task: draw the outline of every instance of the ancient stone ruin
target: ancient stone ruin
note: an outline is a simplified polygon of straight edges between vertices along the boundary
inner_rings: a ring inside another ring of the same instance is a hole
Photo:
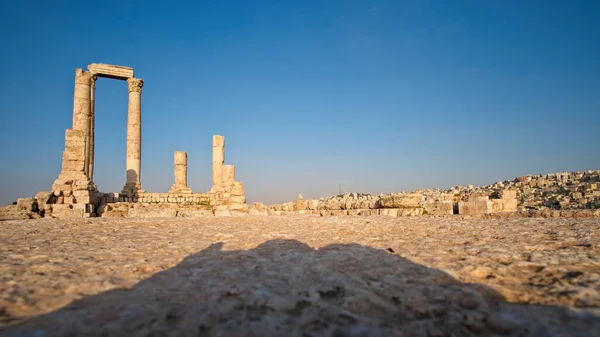
[[[66,130],[61,173],[53,183],[51,192],[39,192],[36,198],[46,217],[73,218],[97,216],[108,205],[115,203],[189,204],[207,207],[213,211],[226,210],[248,212],[242,183],[235,181],[234,165],[224,165],[224,153],[225,141],[223,136],[217,135],[213,136],[213,163],[212,174],[213,186],[208,193],[194,193],[187,184],[187,153],[182,151],[174,151],[174,184],[168,193],[149,193],[142,188],[141,171],[141,97],[144,80],[134,77],[134,68],[105,64],[90,64],[87,70],[76,69],[74,95],[72,128]],[[107,78],[127,81],[129,91],[126,153],[126,180],[120,193],[101,193],[93,182],[94,158],[95,83],[98,78]]]

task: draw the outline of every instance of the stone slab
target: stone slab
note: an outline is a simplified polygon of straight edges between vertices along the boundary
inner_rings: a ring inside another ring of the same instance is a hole
[[[487,201],[479,200],[481,201],[477,201],[459,202],[458,205],[458,213],[461,215],[470,215],[489,214],[492,210],[492,204],[489,200]]]
[[[89,72],[100,77],[103,77],[117,79],[126,80],[134,77],[134,72],[133,68],[124,66],[105,64],[95,63],[91,63],[88,67]]]
[[[52,207],[52,217],[55,218],[67,219],[68,218],[81,218],[88,217],[91,215],[88,213],[86,213],[86,205],[82,204],[80,205],[58,204],[54,204]]]
[[[199,217],[214,216],[214,215],[212,210],[179,210],[177,214],[178,217],[186,217],[190,218]]]
[[[453,205],[451,201],[443,201],[441,202],[435,202],[424,204],[424,207],[427,212],[427,214],[432,215],[452,215],[453,213]]]
[[[130,218],[145,218],[166,217],[175,217],[177,214],[177,210],[173,209],[166,208],[152,207],[144,207],[142,208],[132,208],[128,210],[127,217]]]

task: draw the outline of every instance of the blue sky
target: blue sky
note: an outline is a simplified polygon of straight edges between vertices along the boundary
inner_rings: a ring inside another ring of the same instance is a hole
[[[226,136],[226,163],[236,165],[236,178],[245,185],[248,201],[281,202],[294,199],[299,192],[308,198],[337,194],[340,185],[347,192],[378,193],[469,184],[482,185],[530,173],[600,169],[600,1],[395,0],[391,1],[316,0],[286,1],[112,1],[25,1],[0,3],[0,41],[3,47],[0,56],[0,204],[49,189],[60,172],[65,130],[72,124],[74,70],[95,62],[131,66],[145,82],[142,95],[142,186],[150,192],[166,192],[173,183],[173,151],[188,151],[188,184],[197,193],[211,189],[211,140],[213,133]],[[127,83],[100,78],[96,91],[96,154],[95,181],[102,192],[119,192],[125,183],[125,149],[127,110]]]

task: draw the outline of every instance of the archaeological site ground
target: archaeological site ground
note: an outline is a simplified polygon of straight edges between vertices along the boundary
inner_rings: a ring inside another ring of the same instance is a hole
[[[103,64],[90,64],[86,70],[76,68],[72,127],[66,130],[61,170],[45,191],[0,208],[0,336],[582,336],[600,336],[600,170],[524,175],[485,186],[458,186],[448,189],[431,189],[379,195],[351,193],[306,200],[301,194],[293,200],[277,205],[247,204],[242,182],[236,181],[234,165],[225,164],[225,136],[212,136],[212,189],[204,192],[192,191],[187,182],[187,152],[173,151],[173,185],[169,191],[145,191],[141,168],[142,90],[144,81],[134,76],[133,68]],[[126,156],[122,191],[105,191],[94,183],[94,83],[100,77],[127,81],[129,93]]]

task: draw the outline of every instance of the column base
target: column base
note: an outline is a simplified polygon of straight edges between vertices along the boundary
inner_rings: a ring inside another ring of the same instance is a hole
[[[193,193],[190,187],[188,186],[179,186],[173,185],[170,190],[169,193],[178,194],[189,194]]]
[[[141,189],[141,184],[137,183],[126,183],[121,192],[121,194],[124,194],[128,196],[135,196],[141,193],[146,193],[144,192],[146,191]]]

